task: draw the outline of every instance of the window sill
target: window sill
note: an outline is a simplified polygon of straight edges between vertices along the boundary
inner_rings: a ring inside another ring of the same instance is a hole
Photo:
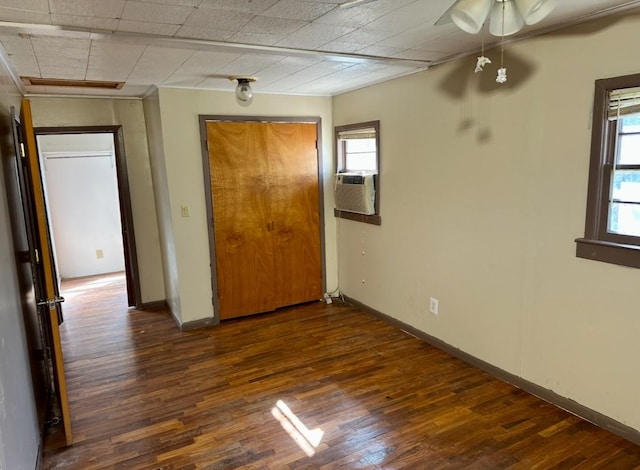
[[[344,211],[339,210],[334,208],[334,216],[336,217],[369,224],[381,226],[381,216],[377,214],[371,215],[367,215],[350,212]]]
[[[604,262],[629,267],[640,268],[640,246],[621,244],[612,242],[581,238],[576,240],[576,257]]]

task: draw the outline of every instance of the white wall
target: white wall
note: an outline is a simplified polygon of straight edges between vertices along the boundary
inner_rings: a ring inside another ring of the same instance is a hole
[[[148,150],[144,117],[141,100],[31,97],[34,127],[94,126],[105,125],[122,125],[127,162],[127,167],[130,189],[141,290],[143,303],[165,300],[163,271]]]
[[[112,134],[62,134],[38,136],[38,148],[43,160],[43,176],[59,275],[65,279],[121,271],[125,270],[115,155]]]
[[[293,116],[319,116],[322,120],[323,171],[324,177],[325,203],[331,208],[333,155],[331,107],[331,99],[327,97],[308,97],[277,95],[256,95],[251,107],[239,107],[232,92],[198,91],[163,88],[159,90],[159,106],[164,158],[167,179],[165,201],[169,203],[170,217],[167,213],[163,218],[171,221],[171,228],[163,224],[164,231],[170,231],[174,244],[177,273],[180,311],[172,311],[181,323],[190,322],[213,317],[211,275],[202,158],[202,151],[198,115]],[[335,222],[331,211],[325,215],[326,253],[328,270],[327,281],[329,290],[335,287]],[[184,205],[190,207],[191,217],[183,218],[179,208]]]
[[[149,154],[156,206],[156,212],[158,223],[160,244],[164,273],[164,288],[166,295],[166,302],[170,310],[179,318],[179,312],[181,312],[178,268],[175,242],[173,232],[173,223],[164,150],[163,145],[161,116],[158,90],[144,99],[144,111],[149,149]]]
[[[0,65],[0,132],[2,164],[0,168],[0,469],[11,470],[33,470],[36,465],[40,440],[29,362],[15,260],[7,201],[4,168],[4,164],[11,151],[12,141],[9,112],[9,107],[13,105],[18,111],[20,107],[20,97],[17,89],[10,79],[4,66]]]
[[[473,74],[475,57],[466,58],[414,75],[336,97],[334,101],[334,125],[381,119],[382,172],[381,210],[382,227],[366,226],[350,221],[340,221],[340,276],[342,292],[371,307],[392,316],[481,359],[640,430],[639,377],[635,363],[640,354],[640,315],[637,298],[640,270],[575,258],[575,238],[583,236],[591,133],[590,128],[594,80],[639,72],[639,63],[623,53],[615,53],[623,44],[637,44],[640,16],[629,14],[588,24],[508,46],[504,57],[510,80],[503,87],[494,82],[500,53],[490,51],[494,64],[481,74]],[[429,297],[440,300],[440,315],[429,314]],[[361,261],[362,238],[366,241],[366,256]]]

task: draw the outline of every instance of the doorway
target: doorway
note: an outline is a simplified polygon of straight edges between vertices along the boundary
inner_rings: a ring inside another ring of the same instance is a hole
[[[42,128],[35,129],[48,215],[50,222],[50,235],[57,272],[57,280],[64,294],[64,281],[74,279],[122,273],[129,307],[141,308],[141,299],[131,207],[121,126],[102,126],[100,127]]]

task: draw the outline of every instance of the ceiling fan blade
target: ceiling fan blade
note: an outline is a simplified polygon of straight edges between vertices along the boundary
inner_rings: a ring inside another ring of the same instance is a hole
[[[450,23],[452,22],[451,16],[450,14],[452,11],[457,5],[461,0],[456,0],[451,6],[434,24],[434,25],[438,26]]]

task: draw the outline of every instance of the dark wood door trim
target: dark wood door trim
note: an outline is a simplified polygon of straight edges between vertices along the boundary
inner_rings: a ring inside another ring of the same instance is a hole
[[[111,133],[114,139],[115,156],[121,221],[123,232],[123,244],[125,259],[125,266],[127,285],[127,290],[129,305],[141,309],[142,302],[134,227],[134,222],[131,204],[130,188],[127,169],[126,154],[124,144],[123,130],[121,125],[112,125],[108,126],[82,126],[60,127],[38,127],[34,128],[36,136],[41,135],[74,134]]]
[[[317,116],[300,116],[296,117],[286,116],[253,116],[231,115],[199,115],[201,146],[203,169],[203,180],[207,213],[207,224],[209,239],[210,260],[214,315],[214,324],[218,324],[220,320],[219,316],[220,306],[218,301],[217,286],[216,251],[214,228],[212,195],[210,188],[210,170],[206,123],[212,121],[247,122],[273,122],[296,123],[312,123],[316,125],[317,135],[317,168],[318,182],[320,246],[321,253],[322,283],[323,292],[326,292],[326,271],[325,238],[324,209],[322,133],[322,119]]]

